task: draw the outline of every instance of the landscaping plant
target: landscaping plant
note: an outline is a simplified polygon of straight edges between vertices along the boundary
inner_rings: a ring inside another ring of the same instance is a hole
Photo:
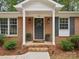
[[[26,41],[31,41],[31,33],[26,33]]]
[[[4,43],[4,48],[8,50],[12,50],[16,48],[17,41],[15,40],[10,40]]]
[[[0,46],[2,46],[4,42],[5,38],[5,36],[4,35],[0,35]]]
[[[45,37],[46,42],[47,41],[51,41],[50,35],[51,36],[50,34],[46,34]]]
[[[62,42],[61,40],[61,45],[62,49],[66,51],[70,51],[74,50],[74,44],[68,40],[63,40]]]
[[[71,41],[74,45],[74,47],[79,49],[79,36],[78,35],[76,36],[72,36],[70,39]]]

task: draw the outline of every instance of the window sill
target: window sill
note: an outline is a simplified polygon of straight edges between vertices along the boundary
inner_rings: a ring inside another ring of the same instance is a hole
[[[19,35],[6,35],[6,37],[17,37]]]
[[[64,38],[69,37],[71,36],[57,36],[60,38]]]

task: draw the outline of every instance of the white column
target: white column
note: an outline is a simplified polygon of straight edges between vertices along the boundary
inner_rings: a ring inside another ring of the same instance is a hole
[[[8,17],[8,37],[10,34],[10,19]]]
[[[55,10],[53,10],[52,13],[52,44],[55,45]]]
[[[26,20],[25,15],[25,10],[21,11],[23,12],[23,45],[25,45],[26,41],[26,37],[25,39],[26,35],[25,24],[25,18]]]

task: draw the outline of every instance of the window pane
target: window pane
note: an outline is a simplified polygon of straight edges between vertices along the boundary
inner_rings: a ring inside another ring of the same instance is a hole
[[[0,28],[1,34],[8,34],[8,19],[6,18],[0,18]]]
[[[10,24],[15,24],[13,25],[17,24],[17,19],[15,18],[10,18]]]
[[[17,19],[15,18],[10,18],[10,33],[11,35],[16,34],[17,34]]]
[[[17,34],[17,26],[15,25],[10,25],[10,34]]]
[[[68,18],[60,18],[60,29],[68,29]]]

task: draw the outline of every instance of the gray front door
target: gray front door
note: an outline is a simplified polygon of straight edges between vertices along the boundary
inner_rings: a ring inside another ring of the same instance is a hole
[[[35,18],[34,24],[35,26],[35,39],[40,41],[41,40],[43,39],[43,18]]]

